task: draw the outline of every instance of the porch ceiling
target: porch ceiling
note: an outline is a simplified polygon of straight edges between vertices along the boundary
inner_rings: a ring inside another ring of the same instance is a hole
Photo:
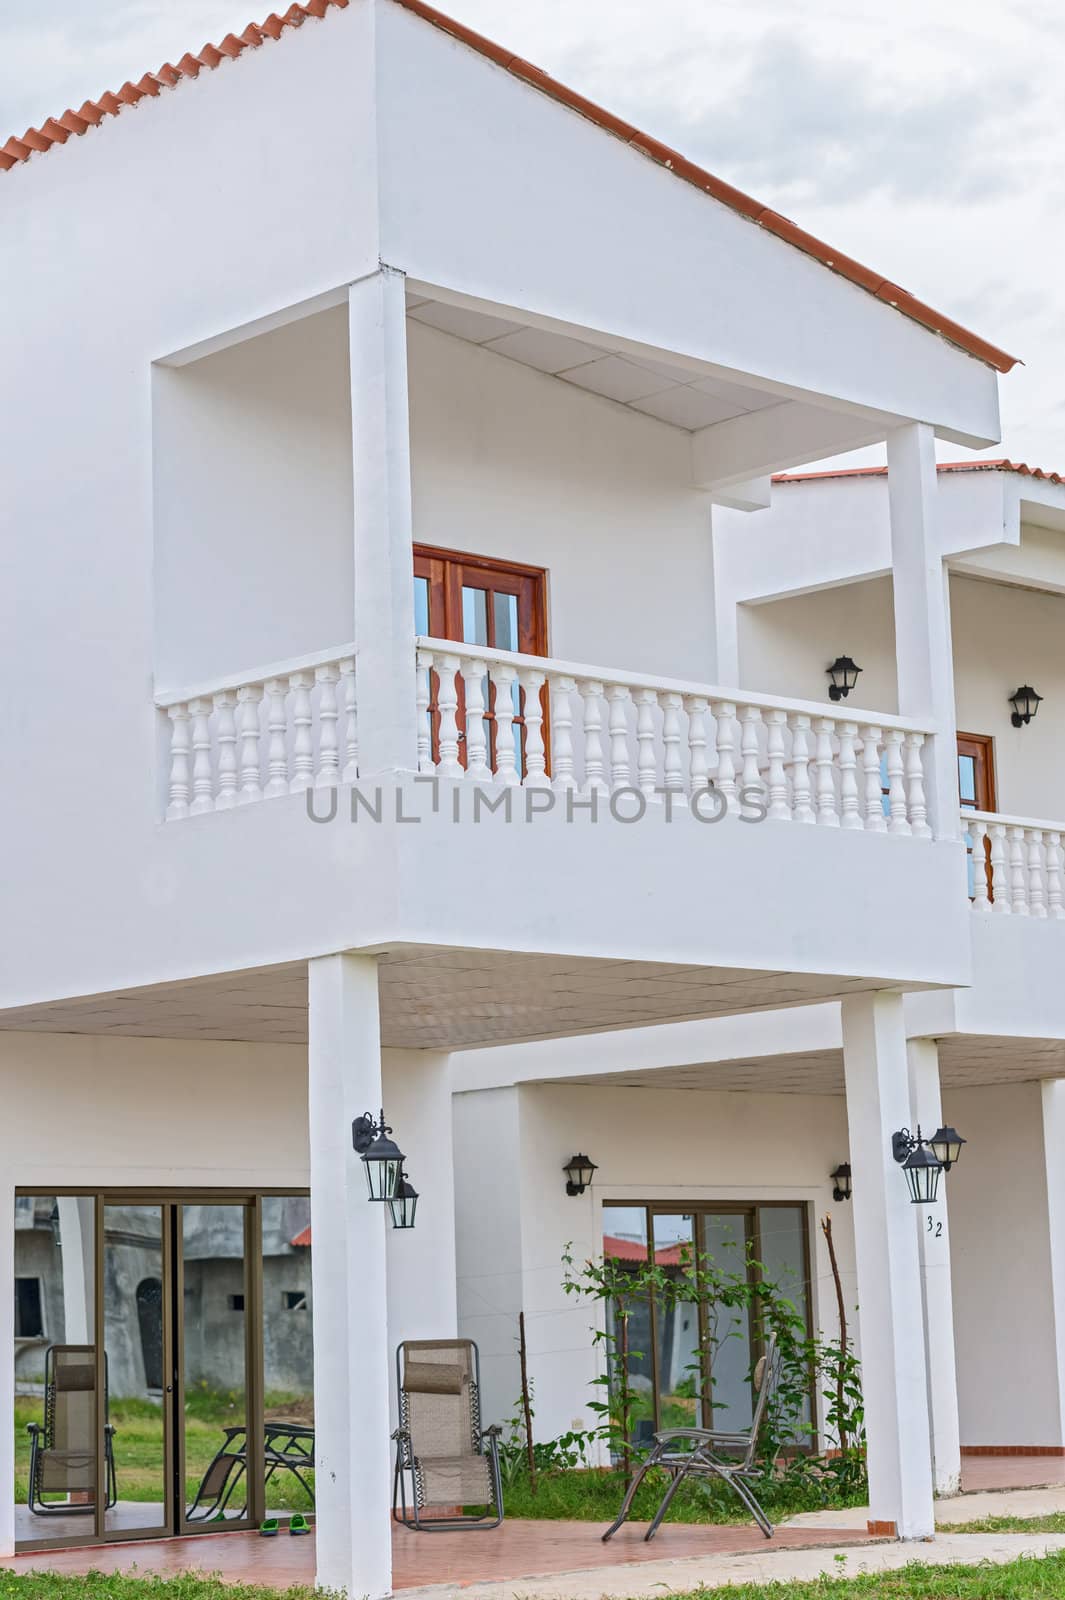
[[[737,417],[785,403],[787,396],[706,375],[695,360],[686,365],[622,351],[620,345],[591,335],[579,338],[414,293],[407,293],[408,318],[429,326],[679,428],[691,432]]]
[[[379,951],[382,1043],[388,1047],[454,1049],[547,1038],[804,1004],[879,987],[876,980],[520,953],[402,946]],[[0,1010],[0,1029],[12,1030],[301,1044],[307,1041],[307,964],[300,962]]]
[[[769,1093],[844,1095],[843,1053],[839,1048],[625,1072],[609,1073],[537,1081],[592,1087],[715,1090]],[[1023,1081],[1065,1077],[1065,1041],[994,1036],[952,1035],[938,1040],[942,1088],[949,1090]]]

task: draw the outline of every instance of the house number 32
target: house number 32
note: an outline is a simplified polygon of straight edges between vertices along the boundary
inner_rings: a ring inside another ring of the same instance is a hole
[[[942,1220],[935,1219],[931,1214],[926,1214],[927,1228],[927,1232],[936,1238],[942,1237],[943,1227]]]

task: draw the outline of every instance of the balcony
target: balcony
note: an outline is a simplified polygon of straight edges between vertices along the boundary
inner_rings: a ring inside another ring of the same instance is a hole
[[[420,637],[412,652],[417,724],[417,772],[459,782],[602,797],[619,821],[639,815],[651,804],[684,804],[704,823],[727,816],[930,838],[923,763],[931,729],[900,718],[858,712],[840,715],[837,707]],[[156,698],[168,728],[166,819],[175,820],[304,791],[356,782],[359,774],[355,647],[348,645]]]

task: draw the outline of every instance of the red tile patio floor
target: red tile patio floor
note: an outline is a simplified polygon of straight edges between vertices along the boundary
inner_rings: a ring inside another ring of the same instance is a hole
[[[600,1541],[601,1526],[591,1522],[510,1521],[490,1532],[419,1534],[400,1529],[394,1530],[394,1585],[397,1590],[440,1584],[463,1586],[476,1582],[529,1578],[603,1566],[704,1555],[739,1554],[766,1548],[767,1542],[754,1526],[666,1525],[650,1544],[643,1542],[643,1525],[626,1525],[607,1546]],[[77,1574],[93,1571],[172,1575],[193,1571],[216,1572],[226,1580],[280,1587],[314,1583],[313,1537],[296,1538],[283,1534],[273,1539],[236,1532],[99,1547],[26,1553],[0,1561],[0,1567],[19,1572],[39,1570]],[[783,1529],[775,1535],[770,1548],[793,1549],[865,1542],[858,1535],[830,1530]]]

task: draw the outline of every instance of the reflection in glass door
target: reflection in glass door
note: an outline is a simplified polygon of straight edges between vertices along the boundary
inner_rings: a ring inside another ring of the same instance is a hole
[[[177,1479],[180,1532],[190,1532],[207,1524],[250,1525],[249,1432],[250,1315],[252,1300],[248,1278],[248,1234],[250,1209],[244,1202],[228,1202],[176,1206],[176,1302],[182,1310],[176,1326],[177,1414]]]
[[[102,1286],[98,1314],[102,1327],[102,1358],[98,1365],[98,1385],[106,1400],[99,1417],[99,1447],[97,1453],[97,1500],[104,1503],[103,1478],[110,1445],[116,1489],[115,1501],[105,1507],[101,1532],[108,1538],[138,1537],[171,1531],[171,1455],[173,1439],[173,1370],[170,1279],[171,1269],[170,1206],[165,1204],[130,1204],[102,1200],[98,1212],[102,1250],[97,1264]]]

